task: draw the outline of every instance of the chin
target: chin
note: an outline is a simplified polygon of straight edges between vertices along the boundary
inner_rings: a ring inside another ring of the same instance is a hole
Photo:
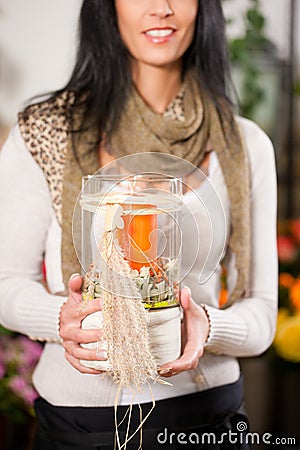
[[[141,62],[149,66],[160,68],[169,68],[174,66],[175,67],[177,66],[181,59],[182,58],[174,57],[168,57],[160,55],[158,56],[150,58],[144,58]]]

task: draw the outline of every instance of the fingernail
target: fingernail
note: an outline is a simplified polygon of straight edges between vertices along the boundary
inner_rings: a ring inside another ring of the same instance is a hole
[[[162,375],[170,373],[172,370],[172,368],[166,368],[162,369],[158,371],[160,375]]]
[[[183,288],[188,290],[188,291],[191,297],[191,294],[192,296],[191,290],[188,286],[184,286]]]
[[[108,358],[107,352],[104,350],[100,350],[96,353],[96,357],[100,360],[107,360]]]
[[[81,275],[78,273],[74,273],[70,276],[70,280],[74,279],[76,277]]]

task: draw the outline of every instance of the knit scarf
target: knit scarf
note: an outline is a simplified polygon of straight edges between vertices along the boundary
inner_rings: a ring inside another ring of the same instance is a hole
[[[196,76],[191,71],[186,78],[186,87],[184,99],[184,121],[177,121],[155,113],[147,106],[134,87],[132,89],[117,127],[109,138],[109,144],[114,157],[122,157],[130,154],[146,152],[156,152],[174,155],[188,161],[198,167],[204,159],[207,149],[212,149],[216,152],[222,171],[230,201],[231,215],[231,227],[229,241],[229,247],[236,257],[237,277],[236,284],[228,299],[226,306],[230,305],[236,300],[248,294],[250,271],[251,243],[250,196],[250,180],[248,156],[236,124],[229,113],[225,113],[221,116],[208,94],[201,90]],[[72,211],[74,200],[80,190],[82,173],[74,156],[70,140],[64,172],[63,204],[62,221],[63,233],[62,246],[63,272],[65,284],[78,265],[77,259],[73,248],[71,231]],[[76,147],[78,157],[87,174],[91,174],[99,169],[98,154],[90,152],[89,147],[93,145],[93,132],[85,131],[78,139]],[[164,173],[168,169],[162,164],[154,171]]]

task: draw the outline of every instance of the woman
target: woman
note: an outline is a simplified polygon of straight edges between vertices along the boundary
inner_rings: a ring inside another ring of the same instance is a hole
[[[34,383],[40,397],[35,403],[39,426],[35,449],[113,448],[114,422],[112,382],[98,377],[99,372],[81,365],[80,360],[104,360],[106,354],[82,348],[80,344],[99,340],[99,331],[81,329],[81,322],[87,315],[101,309],[101,303],[94,299],[85,310],[78,312],[82,282],[72,244],[71,217],[83,174],[93,173],[100,167],[118,157],[141,151],[141,147],[183,157],[207,173],[222,202],[227,222],[225,256],[227,265],[229,297],[227,308],[219,309],[220,263],[206,283],[198,284],[197,262],[186,281],[190,288],[182,290],[181,301],[184,313],[185,343],[181,357],[162,366],[159,374],[172,382],[173,386],[152,385],[157,407],[143,426],[143,448],[201,448],[201,437],[204,432],[228,432],[243,412],[242,378],[236,357],[258,355],[271,344],[275,330],[277,299],[276,214],[276,178],[272,145],[264,133],[252,122],[234,117],[227,93],[229,74],[224,32],[224,22],[220,0],[84,0],[80,17],[81,35],[76,65],[68,85],[49,99],[29,107],[21,115],[2,151],[0,163],[0,202],[2,214],[0,228],[0,277],[1,299],[0,319],[4,326],[47,342],[34,376]],[[152,405],[151,394],[140,393],[136,398],[146,413]],[[40,283],[42,260],[46,261],[47,289]],[[119,412],[126,411],[130,400],[126,393],[120,397]],[[227,440],[227,448],[248,448],[243,444]],[[132,427],[139,423],[139,408],[134,408]],[[187,258],[191,243],[183,241],[183,249]],[[163,132],[172,129],[176,143]],[[134,438],[127,446],[139,448]],[[60,294],[69,286],[69,294]]]

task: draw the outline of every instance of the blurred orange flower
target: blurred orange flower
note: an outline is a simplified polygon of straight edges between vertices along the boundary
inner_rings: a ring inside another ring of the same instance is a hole
[[[278,232],[277,243],[279,262],[279,309],[276,335],[273,346],[277,355],[284,360],[296,363],[300,363],[300,219],[278,222]]]
[[[290,299],[292,303],[292,304],[296,309],[300,311],[300,278],[298,278],[291,287],[290,292]]]
[[[290,274],[284,272],[279,274],[279,285],[284,287],[288,289],[292,287],[295,282],[295,278]]]
[[[220,308],[224,305],[226,304],[228,297],[228,292],[226,288],[221,288],[220,292],[219,303]]]

